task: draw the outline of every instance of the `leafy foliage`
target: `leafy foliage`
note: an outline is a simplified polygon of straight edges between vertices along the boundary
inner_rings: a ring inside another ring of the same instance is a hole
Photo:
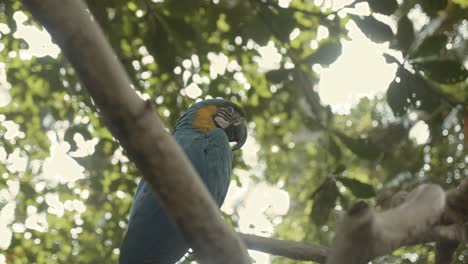
[[[430,78],[440,83],[451,84],[457,83],[465,81],[468,77],[468,72],[463,65],[456,61],[448,60],[436,60],[434,61],[427,61],[419,63],[415,63],[414,65],[417,69],[421,70]]]
[[[347,207],[358,198],[375,202],[385,198],[385,194],[429,181],[449,187],[468,175],[462,135],[462,110],[468,98],[466,60],[466,11],[454,1],[412,1],[378,0],[356,1],[339,10],[315,5],[313,1],[292,1],[287,8],[272,0],[193,1],[111,0],[107,1],[87,1],[94,18],[99,22],[141,96],[152,100],[170,130],[185,109],[198,98],[223,97],[241,104],[246,112],[260,150],[257,155],[265,168],[256,180],[283,186],[292,200],[289,212],[276,227],[276,236],[287,239],[319,242],[326,245],[331,243],[334,233],[331,210]],[[32,44],[16,31],[26,26],[40,28],[28,15],[20,1],[14,0],[0,5],[0,169],[0,230],[12,235],[11,243],[0,246],[8,263],[115,263],[139,173],[101,122],[92,101],[77,81],[71,68],[60,54],[55,58],[31,49]],[[386,61],[398,65],[396,76],[389,86],[385,98],[363,99],[346,114],[333,113],[328,106],[322,104],[314,88],[320,77],[312,70],[313,64],[331,65],[341,56],[342,41],[348,38],[346,25],[351,19],[370,40],[379,43],[388,43],[393,50],[383,55]],[[426,124],[430,133],[427,141],[419,144],[410,136],[412,129]],[[408,250],[404,249],[375,263],[408,262]],[[409,250],[418,254],[417,263],[425,263],[433,257],[425,246]],[[312,49],[310,43],[316,39],[319,26],[328,30],[328,36]],[[262,65],[259,58],[268,47],[276,52],[270,53],[273,65]],[[371,13],[365,16],[353,14],[358,3],[369,5]],[[427,13],[427,22],[422,26],[415,22],[414,13]],[[236,153],[235,168],[250,170],[249,166]],[[459,249],[460,262],[466,263],[466,250]],[[273,263],[294,263],[289,260],[274,257]],[[235,212],[229,219],[235,226],[238,220]],[[10,98],[7,105],[2,103],[5,93]],[[233,181],[240,182],[236,172]],[[28,57],[27,52],[39,53]]]
[[[399,46],[399,49],[404,53],[402,54],[406,54],[411,46],[414,40],[414,30],[412,22],[409,19],[405,14],[404,16],[400,17],[399,21],[398,22],[398,30],[396,36],[397,41]]]
[[[358,198],[370,198],[376,195],[373,187],[370,185],[354,179],[346,178],[343,177],[338,179],[341,183],[349,189],[353,195],[354,195]]]
[[[350,18],[355,22],[365,35],[373,41],[379,43],[385,42],[391,40],[394,36],[391,28],[386,24],[378,20],[372,16],[362,16],[350,15]]]
[[[326,224],[330,213],[333,208],[334,208],[336,199],[338,198],[339,192],[335,182],[331,180],[327,180],[321,187],[316,194],[314,201],[314,205],[312,209],[311,215],[311,219],[318,225],[322,225]]]
[[[336,61],[341,54],[341,52],[342,46],[340,42],[328,42],[323,44],[315,51],[315,52],[305,59],[305,61],[311,64],[315,64],[316,63],[320,64],[329,65]]]
[[[390,15],[394,13],[398,7],[398,4],[396,0],[380,0],[382,1],[376,0],[371,0],[367,1],[372,11],[386,15]]]

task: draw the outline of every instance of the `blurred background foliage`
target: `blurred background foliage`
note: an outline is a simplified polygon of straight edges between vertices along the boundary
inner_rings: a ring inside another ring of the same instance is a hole
[[[334,236],[332,209],[346,209],[354,200],[363,199],[377,206],[384,206],[393,192],[410,189],[424,182],[435,182],[446,188],[454,186],[468,175],[468,157],[463,145],[463,114],[467,104],[468,5],[466,0],[357,0],[337,9],[330,8],[329,1],[234,0],[230,1],[110,0],[106,1],[87,1],[94,18],[99,22],[141,96],[153,102],[170,130],[182,112],[198,98],[223,97],[240,104],[248,114],[250,131],[258,145],[258,161],[264,167],[260,175],[252,173],[251,178],[259,182],[265,181],[288,192],[290,200],[289,212],[279,219],[271,219],[275,224],[274,237],[330,245]],[[72,68],[60,54],[35,54],[18,28],[28,26],[38,26],[18,0],[0,2],[0,262],[15,263],[115,263],[139,174],[99,119],[92,101],[75,78]],[[383,55],[387,63],[396,65],[397,71],[384,96],[360,99],[347,113],[336,112],[322,102],[315,88],[320,77],[314,70],[314,66],[329,67],[342,53],[342,41],[349,40],[347,23],[353,21],[367,38],[377,43],[389,43],[391,50]],[[433,260],[432,245],[397,250],[393,255],[378,259],[374,263],[426,263]],[[411,136],[411,130],[417,126],[430,132],[423,141]],[[455,263],[468,263],[468,250],[460,248]],[[251,168],[237,152],[235,166],[246,171]],[[299,263],[279,257],[271,259],[272,263]],[[233,225],[237,226],[238,218],[235,212],[226,215]],[[324,38],[316,40],[319,27],[328,32]],[[354,12],[357,6],[368,8],[365,14]],[[262,65],[260,60],[274,60],[274,66]],[[235,172],[232,185],[242,184]],[[264,55],[264,47],[273,48],[274,52]],[[427,17],[422,26],[417,16]]]

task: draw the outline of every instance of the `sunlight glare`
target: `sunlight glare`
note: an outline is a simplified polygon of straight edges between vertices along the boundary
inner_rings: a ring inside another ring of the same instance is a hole
[[[207,56],[209,61],[210,61],[210,75],[211,79],[216,79],[218,75],[220,76],[224,75],[227,68],[228,62],[228,58],[225,54],[221,53],[215,54],[217,53],[209,52]]]
[[[409,138],[416,142],[416,144],[420,145],[425,144],[427,143],[430,137],[430,135],[429,126],[423,121],[419,121],[410,129],[409,134]]]
[[[279,3],[278,3],[280,7],[284,8],[288,8],[292,0],[279,0]]]
[[[265,46],[259,47],[257,50],[261,57],[256,56],[252,59],[257,62],[259,66],[259,71],[262,72],[279,69],[281,64],[282,55],[280,54],[272,41],[269,41],[267,45]]]
[[[249,137],[243,148],[242,155],[244,162],[251,167],[250,171],[237,169],[233,172],[239,179],[241,186],[239,186],[233,181],[231,182],[226,199],[221,209],[224,212],[231,214],[236,212],[239,216],[239,231],[245,233],[253,234],[270,237],[273,234],[274,228],[277,223],[271,220],[280,218],[286,214],[289,209],[289,205],[290,201],[288,193],[280,188],[264,182],[258,183],[250,176],[255,175],[261,178],[265,170],[264,166],[259,162],[257,153],[260,149],[260,145],[256,142],[254,137]],[[255,263],[270,263],[270,256],[264,253],[255,251],[249,251],[250,256],[255,260]]]
[[[192,82],[185,88],[185,92],[187,96],[193,99],[195,99],[201,96],[202,95],[202,91],[196,83]]]
[[[24,39],[28,43],[29,47],[26,51],[30,56],[23,55],[22,57],[26,59],[31,58],[31,56],[43,57],[48,55],[56,59],[60,52],[60,48],[52,42],[51,36],[49,34],[45,29],[40,30],[34,26],[23,24],[27,21],[27,17],[22,11],[16,11],[13,16],[17,24],[17,29],[13,35],[14,38],[20,39]]]
[[[27,159],[24,154],[20,151],[21,150],[17,148],[12,152],[14,153],[10,153],[6,162],[7,169],[12,173],[20,172],[24,172],[26,169],[27,163]]]
[[[85,178],[84,172],[84,168],[80,165],[71,157],[67,154],[70,149],[70,145],[66,142],[60,142],[62,143],[52,145],[50,151],[51,155],[44,162],[41,177],[47,181],[48,185],[52,187],[57,185],[59,183],[64,184],[68,183],[73,182],[80,179]]]
[[[320,81],[318,85],[318,89],[322,102],[330,105],[334,111],[343,112],[347,112],[351,106],[351,102],[363,96],[367,96],[372,97],[379,93],[384,93],[395,76],[396,69],[396,65],[386,63],[382,55],[383,52],[388,49],[388,44],[377,44],[372,42],[366,38],[353,22],[348,24],[351,41],[342,41],[343,47],[343,54],[339,57],[337,61],[328,68],[323,69],[320,74]]]
[[[0,63],[0,107],[4,107],[8,105],[11,100],[11,97],[9,91],[11,88],[11,84],[7,82],[7,77],[5,69],[5,65],[4,63]]]

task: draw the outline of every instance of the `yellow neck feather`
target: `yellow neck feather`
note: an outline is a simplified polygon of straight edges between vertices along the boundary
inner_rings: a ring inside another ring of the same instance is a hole
[[[199,108],[196,112],[195,118],[193,120],[193,125],[197,128],[203,133],[207,133],[211,130],[216,127],[213,121],[212,115],[213,116],[217,111],[217,107],[213,105],[206,105],[206,106]]]

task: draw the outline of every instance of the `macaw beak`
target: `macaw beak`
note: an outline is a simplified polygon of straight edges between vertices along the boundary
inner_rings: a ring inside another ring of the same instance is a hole
[[[247,139],[248,134],[247,131],[247,125],[245,121],[245,120],[239,124],[233,124],[231,125],[227,128],[225,130],[229,140],[229,142],[236,142],[236,146],[235,144],[232,149],[233,151],[241,148],[245,143]]]

